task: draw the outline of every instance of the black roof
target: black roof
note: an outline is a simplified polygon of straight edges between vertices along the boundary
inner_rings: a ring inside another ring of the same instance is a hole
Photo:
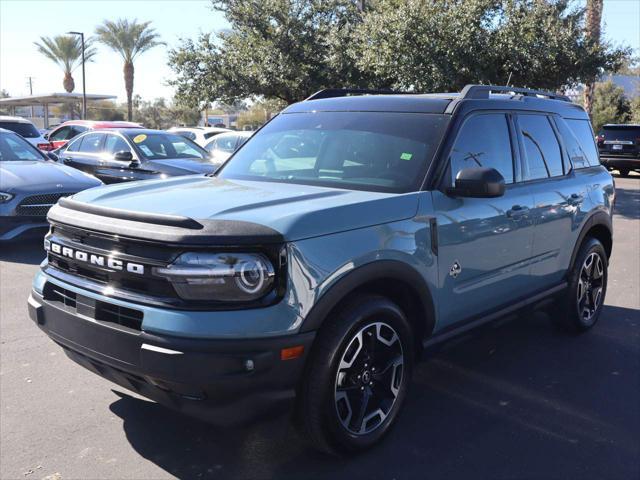
[[[283,113],[295,113],[317,111],[361,111],[435,113],[443,113],[453,98],[426,94],[378,94],[372,95],[346,96],[304,101],[289,106]]]
[[[572,118],[587,118],[582,107],[573,103],[566,97],[554,93],[520,88],[478,85],[469,85],[460,93],[411,94],[403,92],[331,89],[314,94],[306,100],[292,105],[285,109],[282,113],[295,113],[321,111],[399,112],[408,113],[428,113],[437,114],[452,113],[461,106],[465,110],[479,109],[526,110],[555,113]]]

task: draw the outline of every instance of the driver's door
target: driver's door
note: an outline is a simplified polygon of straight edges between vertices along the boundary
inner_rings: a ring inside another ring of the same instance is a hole
[[[99,168],[96,174],[104,183],[114,183],[138,179],[143,171],[136,154],[126,140],[118,134],[114,133],[107,133],[105,140]],[[130,152],[132,157],[131,161],[118,160],[115,156],[117,152]]]
[[[443,327],[483,314],[510,303],[527,294],[533,241],[533,223],[530,211],[533,207],[533,197],[527,185],[517,181],[519,175],[517,142],[508,116],[502,112],[470,115],[462,124],[448,158],[449,163],[443,188],[432,192],[438,231],[438,262],[439,284],[442,293],[439,311]],[[457,174],[461,169],[480,166],[494,168],[505,178],[506,187],[504,196],[493,198],[460,198],[445,193],[447,185],[452,187]]]

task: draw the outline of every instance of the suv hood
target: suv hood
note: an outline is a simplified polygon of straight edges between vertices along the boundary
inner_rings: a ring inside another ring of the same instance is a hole
[[[42,192],[50,189],[56,191],[78,191],[102,184],[99,180],[76,169],[53,162],[44,161],[8,161],[0,162],[0,190],[14,192]]]
[[[215,177],[190,176],[164,180],[154,180],[112,185],[79,193],[73,196],[73,200],[94,206],[139,213],[181,216],[199,220],[239,221],[262,225],[278,232],[287,241],[292,241],[411,218],[416,215],[418,206],[418,193],[396,194],[358,191],[293,184],[220,179]]]

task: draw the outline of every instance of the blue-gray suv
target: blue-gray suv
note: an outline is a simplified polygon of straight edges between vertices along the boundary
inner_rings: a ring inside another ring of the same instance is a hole
[[[347,90],[325,90],[283,111],[256,133],[216,173],[101,187],[63,199],[49,213],[50,231],[44,242],[48,257],[35,277],[29,304],[30,317],[76,362],[124,387],[176,409],[221,424],[231,424],[293,402],[294,419],[311,443],[324,451],[347,452],[370,447],[392,428],[407,394],[412,370],[422,351],[457,334],[523,308],[545,307],[563,329],[583,333],[596,323],[603,307],[612,242],[613,180],[600,161],[588,117],[582,108],[553,93],[514,88],[474,85],[457,94],[400,94]]]

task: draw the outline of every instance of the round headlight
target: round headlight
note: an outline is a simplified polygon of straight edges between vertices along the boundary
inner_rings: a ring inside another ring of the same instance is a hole
[[[167,267],[154,268],[154,274],[165,278],[171,282],[179,297],[191,300],[206,300],[218,302],[243,302],[257,300],[272,291],[275,274],[273,266],[265,255],[257,253],[200,253],[190,252],[180,255],[176,261]]]

